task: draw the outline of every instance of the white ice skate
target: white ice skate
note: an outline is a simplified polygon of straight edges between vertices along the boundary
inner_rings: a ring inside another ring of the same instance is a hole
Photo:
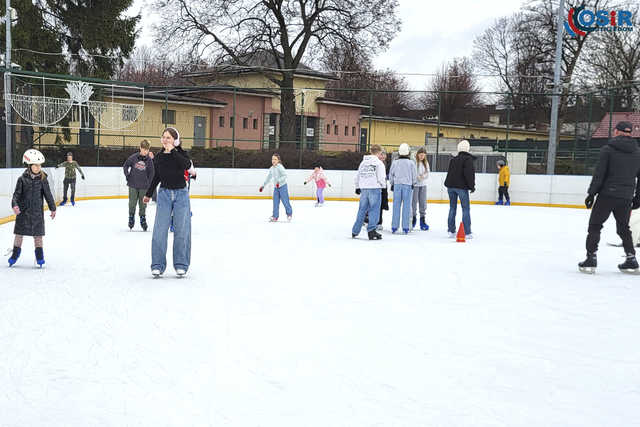
[[[176,269],[176,273],[179,278],[181,278],[185,276],[186,275],[186,271],[183,269],[182,269],[178,268],[180,269]]]
[[[292,216],[290,215],[288,216],[287,217],[287,221],[290,222],[292,221]]]
[[[152,269],[152,271],[151,272],[154,277],[154,278],[158,278],[162,274],[160,270],[158,269]]]

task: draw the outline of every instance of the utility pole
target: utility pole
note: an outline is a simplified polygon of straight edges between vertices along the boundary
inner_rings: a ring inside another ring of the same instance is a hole
[[[11,13],[10,0],[6,0],[6,13],[5,17],[6,23],[6,41],[5,64],[4,83],[5,105],[5,168],[11,168],[12,164],[12,133],[10,124],[11,120],[11,104],[7,95],[11,89],[11,82],[10,71],[12,62],[11,61],[11,51],[12,47],[11,42]]]
[[[563,19],[564,5],[564,0],[559,0],[559,5],[557,13],[557,22],[556,45],[554,74],[552,98],[551,118],[548,149],[547,174],[552,176],[555,172],[555,167],[557,147],[558,131],[558,113],[561,90],[560,80],[562,56]]]

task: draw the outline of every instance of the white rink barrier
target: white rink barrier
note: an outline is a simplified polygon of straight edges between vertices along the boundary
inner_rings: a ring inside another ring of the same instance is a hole
[[[509,191],[513,204],[544,206],[573,207],[582,207],[591,177],[584,176],[512,175]],[[251,198],[270,197],[273,188],[271,184],[261,194],[258,190],[267,175],[267,169],[222,169],[203,168],[197,169],[198,177],[191,185],[191,195],[206,198],[226,197],[231,198]],[[128,190],[125,178],[121,167],[82,167],[87,179],[85,181],[77,174],[76,195],[77,200],[90,198],[128,197]],[[326,170],[325,172],[332,186],[325,189],[325,197],[329,200],[356,200],[354,181],[355,171]],[[25,170],[21,169],[0,169],[0,219],[11,216],[11,199],[17,179]],[[289,192],[292,198],[314,199],[315,195],[315,187],[313,183],[303,184],[312,171],[305,170],[287,169]],[[478,203],[494,203],[497,199],[497,174],[476,174],[476,190],[471,196],[472,201]],[[430,201],[448,201],[447,190],[443,184],[447,173],[431,173],[428,183],[427,195]],[[62,200],[62,183],[64,176],[64,169],[45,168],[56,201]]]

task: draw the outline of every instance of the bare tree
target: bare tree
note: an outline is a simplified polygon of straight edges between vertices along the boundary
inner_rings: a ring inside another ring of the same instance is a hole
[[[386,47],[399,30],[400,25],[396,14],[398,0],[376,0],[368,1],[332,0],[156,0],[155,5],[162,15],[162,24],[156,28],[157,41],[165,47],[178,44],[189,49],[196,57],[222,55],[238,66],[252,66],[250,58],[257,53],[266,53],[276,67],[258,70],[281,89],[281,117],[280,140],[293,140],[295,136],[295,99],[293,89],[294,75],[305,57],[310,58],[312,53],[320,54],[326,47],[343,42],[359,45],[364,50],[373,50]]]
[[[467,107],[480,104],[479,87],[470,60],[465,57],[460,58],[455,58],[450,62],[442,65],[441,70],[436,73],[428,87],[428,92],[425,92],[420,98],[421,105],[426,109],[434,111],[439,111],[439,119],[445,121],[453,121],[457,110]]]
[[[587,50],[584,60],[586,66],[581,74],[582,81],[585,86],[600,89],[615,88],[614,111],[631,111],[640,107],[640,31],[610,32],[594,33],[593,40],[595,48]],[[636,17],[640,12],[640,6],[628,4],[628,8]]]
[[[340,45],[332,48],[325,55],[323,62],[328,69],[338,73],[339,81],[330,82],[327,86],[327,96],[366,105],[371,105],[372,109],[370,113],[374,115],[395,116],[404,116],[411,103],[411,98],[408,85],[405,79],[390,70],[376,70],[368,54],[356,46]]]
[[[205,68],[209,65],[203,61],[191,58],[185,55],[169,60],[161,53],[147,46],[141,46],[136,49],[129,60],[126,61],[123,66],[118,69],[114,75],[114,78],[124,81],[145,83],[152,86],[187,86],[192,84],[181,75],[194,70]]]

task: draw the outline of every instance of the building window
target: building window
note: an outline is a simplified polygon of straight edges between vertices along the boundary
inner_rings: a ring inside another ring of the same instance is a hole
[[[248,118],[243,118],[243,129],[248,129]]]
[[[175,124],[176,122],[176,112],[175,110],[171,110],[163,109],[162,112],[162,120],[164,124]]]
[[[234,128],[235,126],[235,117],[230,117],[230,128]]]
[[[329,135],[330,133],[330,124],[327,124],[326,129],[326,134]]]
[[[356,127],[354,127],[356,126],[352,127],[352,136],[356,136]]]
[[[219,127],[221,127],[221,128],[225,126],[225,117],[223,116],[219,116]]]
[[[344,135],[344,136],[348,136],[348,132],[349,130],[348,126],[345,126]]]
[[[258,129],[258,119],[253,119],[253,129]]]
[[[334,130],[334,134],[337,135],[338,135],[338,125],[335,125]]]

